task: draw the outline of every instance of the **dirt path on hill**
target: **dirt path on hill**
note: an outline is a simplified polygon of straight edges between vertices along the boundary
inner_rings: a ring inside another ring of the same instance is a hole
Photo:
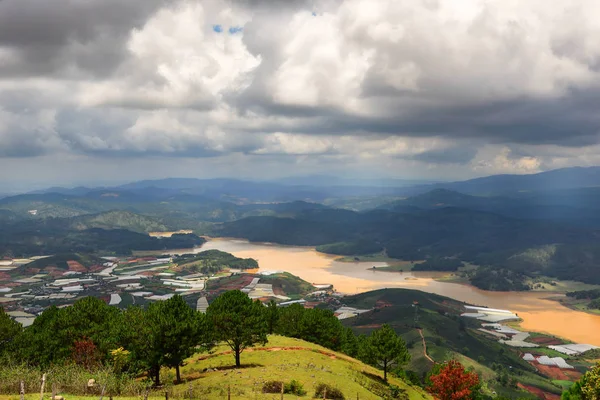
[[[435,362],[427,353],[427,347],[425,339],[422,332],[422,329],[417,329],[422,339],[423,347],[423,351],[424,355],[428,360],[434,364],[435,364]]]

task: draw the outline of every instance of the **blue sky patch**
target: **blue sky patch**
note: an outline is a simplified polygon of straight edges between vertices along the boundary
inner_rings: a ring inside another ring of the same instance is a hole
[[[235,26],[233,26],[229,28],[229,33],[232,34],[236,34],[243,31],[243,27]]]
[[[223,30],[222,26],[220,25],[213,25],[213,31],[217,33],[221,33]]]

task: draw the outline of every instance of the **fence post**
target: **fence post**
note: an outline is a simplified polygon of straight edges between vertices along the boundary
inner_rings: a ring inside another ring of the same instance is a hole
[[[22,379],[20,382],[20,400],[24,400],[25,389],[24,382]]]
[[[148,388],[146,388],[144,394],[144,400],[148,400]]]
[[[55,400],[56,394],[56,386],[53,382],[52,387],[52,400]]]
[[[228,400],[231,400],[231,386],[229,383],[228,388]]]
[[[100,400],[102,400],[105,393],[106,384],[104,384],[102,388],[100,396]]]
[[[327,399],[327,387],[324,387],[324,391],[323,398],[325,400]]]
[[[165,400],[169,400],[169,394],[167,390],[165,393]]]
[[[284,392],[284,383],[282,380],[281,385],[281,400],[283,400]]]
[[[193,398],[193,386],[191,382],[189,385],[189,399],[192,400]]]
[[[40,400],[43,400],[44,391],[46,380],[46,373],[44,373],[42,377],[42,381],[40,393]]]

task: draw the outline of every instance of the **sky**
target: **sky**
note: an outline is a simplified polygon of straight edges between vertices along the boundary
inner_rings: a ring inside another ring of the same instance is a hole
[[[531,173],[571,166],[600,165],[600,3],[596,0],[554,0],[549,8],[547,0],[316,0],[51,0],[0,0],[0,189],[14,186],[118,182],[163,177],[229,177],[265,179],[313,174],[414,179],[461,179],[501,173]]]

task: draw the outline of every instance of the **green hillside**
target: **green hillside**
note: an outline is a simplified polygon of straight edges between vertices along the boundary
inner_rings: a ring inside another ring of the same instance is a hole
[[[439,363],[455,358],[460,360],[464,365],[473,367],[479,374],[486,385],[488,394],[494,392],[513,398],[528,395],[516,387],[517,382],[540,388],[550,393],[560,394],[561,390],[548,379],[536,373],[535,369],[521,358],[519,352],[499,343],[476,330],[478,323],[469,319],[461,318],[462,303],[452,299],[419,291],[403,289],[384,289],[344,298],[345,305],[362,308],[375,308],[371,311],[343,322],[357,333],[367,334],[385,323],[391,325],[405,340],[412,356],[408,369],[421,377],[430,370],[433,364],[430,359]],[[424,342],[427,349],[427,357],[424,352]]]
[[[10,272],[12,276],[30,276],[39,273],[52,273],[53,271],[62,272],[70,271],[83,273],[90,272],[96,272],[102,269],[102,265],[106,260],[89,254],[73,253],[65,253],[39,259],[27,264],[21,266]]]
[[[220,400],[227,398],[228,390],[231,390],[231,399],[263,399],[280,398],[279,394],[262,394],[263,384],[267,381],[300,382],[307,393],[299,398],[313,398],[316,386],[320,383],[326,383],[341,390],[346,399],[374,400],[382,398],[390,389],[381,383],[382,372],[357,360],[309,342],[275,335],[270,335],[266,346],[246,350],[243,355],[243,366],[238,369],[233,368],[234,358],[229,347],[224,345],[218,346],[209,354],[203,353],[197,354],[188,359],[181,371],[181,377],[185,383],[174,385],[174,371],[167,368],[161,369],[161,378],[164,383],[164,387],[150,390],[148,399],[165,399],[165,392],[169,392],[169,397],[176,399],[189,398],[190,388],[195,399]],[[50,395],[52,383],[57,382],[58,394],[70,399],[98,399],[97,393],[93,396],[69,395],[71,387],[78,379],[85,383],[90,378],[95,378],[100,383],[103,377],[81,370],[70,374],[50,374],[46,397]],[[37,394],[25,396],[27,400],[39,399],[39,376],[23,370],[21,376],[11,375],[6,381],[0,382],[0,393],[7,393],[13,379],[18,383],[19,379],[24,379],[28,384],[28,388],[36,388]],[[397,386],[407,396],[402,398],[415,400],[432,399],[422,388],[412,386],[395,377],[389,377],[390,384]],[[13,395],[0,395],[0,400],[13,399],[19,392],[12,389]],[[110,396],[116,399],[140,399],[130,396]],[[283,398],[288,400],[297,399],[296,395],[286,394]],[[72,389],[78,394],[83,384]]]
[[[117,211],[112,211],[96,214],[80,216],[72,218],[71,227],[77,230],[84,230],[93,228],[112,229],[126,229],[131,231],[144,233],[160,231],[169,231],[170,227],[162,223],[158,219],[138,214],[128,211]]]
[[[190,379],[194,377],[198,394],[202,393],[202,398],[211,399],[221,399],[231,384],[233,399],[269,398],[273,397],[260,392],[263,382],[267,380],[278,380],[288,382],[294,379],[302,383],[307,393],[306,398],[312,398],[318,383],[326,383],[338,388],[342,391],[347,399],[355,399],[358,393],[359,399],[379,399],[386,389],[377,377],[382,377],[382,372],[348,356],[302,340],[272,335],[265,346],[244,352],[244,366],[238,370],[232,370],[231,366],[234,360],[228,347],[221,346],[217,348],[214,354],[208,356],[204,354],[192,358],[182,370],[182,377]],[[413,387],[398,378],[391,377],[389,382],[405,390],[409,399],[427,399],[431,397],[421,389]],[[190,386],[185,384],[174,388],[174,393],[184,393]],[[284,395],[284,399],[296,399],[297,395]]]

